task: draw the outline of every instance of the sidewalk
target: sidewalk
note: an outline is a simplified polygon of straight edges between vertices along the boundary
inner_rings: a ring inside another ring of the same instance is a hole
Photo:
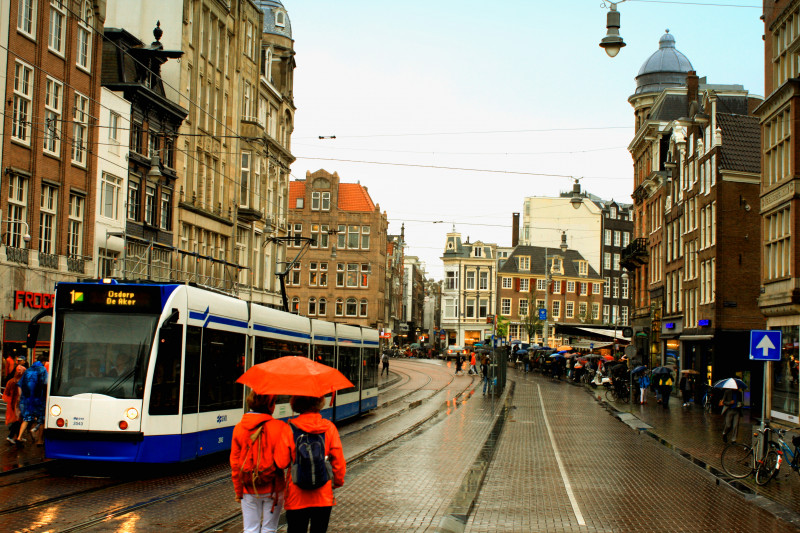
[[[629,405],[625,403],[605,402],[605,389],[600,388],[594,389],[585,386],[587,391],[598,401],[606,403],[610,411],[628,425],[643,432],[719,477],[728,481],[727,476],[722,469],[720,456],[725,444],[722,440],[724,417],[720,414],[707,412],[700,406],[692,403],[690,407],[682,407],[681,399],[673,395],[670,400],[668,409],[657,403],[655,396],[649,395],[646,405]],[[800,476],[785,464],[781,468],[779,476],[763,487],[758,487],[752,477],[731,482],[735,488],[749,495],[760,505],[800,526]],[[752,420],[757,414],[746,408],[740,422],[738,441],[747,442],[751,439],[754,427],[758,429],[759,421]],[[761,497],[770,501],[758,502]]]

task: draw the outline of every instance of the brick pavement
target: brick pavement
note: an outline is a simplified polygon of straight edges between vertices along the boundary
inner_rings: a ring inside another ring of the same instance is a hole
[[[797,531],[795,527],[748,501],[724,483],[718,485],[715,477],[648,436],[633,430],[605,412],[603,405],[577,387],[509,369],[509,379],[516,382],[513,404],[516,408],[507,422],[498,444],[495,457],[466,528],[471,533],[503,531],[582,531],[625,532],[643,531],[738,532],[766,531],[779,532]],[[553,443],[560,454],[566,479],[557,462]],[[570,502],[567,486],[572,489],[576,506]],[[548,423],[552,432],[553,442],[549,438]]]

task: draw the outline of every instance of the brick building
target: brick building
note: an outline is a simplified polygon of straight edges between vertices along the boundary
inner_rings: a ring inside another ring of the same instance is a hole
[[[764,4],[763,19],[765,23],[765,100],[755,113],[760,118],[762,139],[762,174],[759,203],[751,207],[762,215],[761,250],[761,281],[763,289],[758,301],[761,310],[766,317],[768,329],[781,329],[783,343],[780,362],[767,363],[767,405],[768,415],[800,425],[800,392],[797,379],[798,346],[800,342],[800,266],[797,243],[800,232],[800,199],[798,195],[798,180],[800,169],[798,162],[797,139],[799,134],[798,119],[800,112],[800,55],[795,45],[800,35],[800,6],[797,1],[777,0]]]
[[[0,257],[0,313],[3,318],[3,343],[5,352],[21,350],[25,335],[19,324],[53,303],[49,297],[57,281],[81,279],[94,274],[93,242],[97,161],[93,148],[98,141],[98,132],[93,119],[99,115],[101,38],[105,17],[105,2],[100,0],[64,1],[11,0],[9,26],[7,67],[4,72],[6,99],[2,144],[3,162],[0,184],[0,230],[3,252]]]
[[[387,294],[387,217],[372,200],[366,187],[358,183],[341,183],[338,174],[319,170],[308,174],[305,180],[291,180],[289,190],[289,224],[290,236],[309,238],[309,243],[298,240],[289,242],[287,253],[290,268],[285,281],[292,312],[336,322],[379,328],[385,328],[385,305]]]

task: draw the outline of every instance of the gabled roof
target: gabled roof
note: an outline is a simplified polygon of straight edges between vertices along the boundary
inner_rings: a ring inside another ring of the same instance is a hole
[[[305,198],[305,180],[298,180],[294,181],[289,181],[289,208],[293,210],[296,206],[296,198]]]
[[[587,261],[588,276],[580,276],[578,269],[578,261],[586,261],[583,257],[577,250],[568,249],[563,253],[560,248],[532,246],[517,246],[511,255],[505,262],[499,270],[500,274],[527,274],[532,275],[545,276],[546,272],[545,262],[547,257],[552,257],[559,256],[563,257],[564,277],[583,277],[589,279],[602,279]],[[517,264],[516,256],[527,256],[531,257],[531,266],[530,270],[519,270]]]
[[[761,173],[761,137],[758,117],[723,113],[717,113],[717,123],[722,132],[722,144],[719,148],[719,161],[721,169],[744,172]]]
[[[339,183],[338,194],[338,209],[345,211],[363,211],[370,212],[375,210],[375,205],[371,199],[366,188],[357,183]],[[305,197],[306,180],[294,180],[289,183],[289,208],[293,210],[296,206],[296,199]]]

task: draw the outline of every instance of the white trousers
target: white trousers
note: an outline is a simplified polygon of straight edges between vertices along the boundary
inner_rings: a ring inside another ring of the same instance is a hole
[[[273,501],[271,495],[256,495],[244,493],[241,502],[243,521],[243,529],[244,533],[276,533],[279,521],[279,517],[283,506],[283,494],[279,494],[274,510],[272,510]]]

